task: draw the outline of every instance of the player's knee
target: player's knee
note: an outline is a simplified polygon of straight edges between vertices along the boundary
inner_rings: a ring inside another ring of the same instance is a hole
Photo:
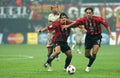
[[[85,55],[86,58],[89,58],[87,57],[89,56]]]
[[[60,51],[58,51],[57,50],[56,55],[59,55],[60,53]]]
[[[72,53],[70,52],[66,54],[68,58],[69,57],[72,57]]]
[[[91,56],[89,55],[85,55],[86,58],[91,58]]]
[[[68,54],[70,55],[67,55],[68,58],[72,58],[72,54]]]
[[[66,57],[71,60],[72,59],[72,55],[70,55],[68,56]]]
[[[92,54],[92,57],[95,58],[96,58],[96,54]]]
[[[87,57],[91,54],[86,53],[85,52],[85,57]]]

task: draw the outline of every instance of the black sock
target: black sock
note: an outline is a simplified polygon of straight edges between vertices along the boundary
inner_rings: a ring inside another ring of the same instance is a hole
[[[48,56],[48,60],[51,54],[48,54],[47,58]],[[53,66],[51,65],[53,64],[49,63],[50,66]]]
[[[87,57],[89,59],[93,57],[90,55],[85,57]]]
[[[52,60],[55,58],[51,56],[50,56],[47,61],[48,64],[51,64]]]
[[[96,54],[95,54],[89,58],[88,68],[89,67],[91,67],[96,58]]]
[[[67,56],[65,61],[65,65],[64,68],[67,68],[67,65],[68,67],[71,62],[72,56]]]
[[[49,59],[50,55],[50,54],[48,54],[47,56]]]

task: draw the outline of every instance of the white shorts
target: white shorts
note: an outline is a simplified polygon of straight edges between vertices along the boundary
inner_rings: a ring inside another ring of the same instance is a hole
[[[48,38],[47,47],[53,47],[52,41],[53,35],[53,33],[48,33]]]

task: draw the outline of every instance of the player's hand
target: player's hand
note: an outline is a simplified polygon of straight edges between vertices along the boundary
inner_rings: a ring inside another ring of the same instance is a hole
[[[111,34],[109,34],[109,37],[113,40],[115,40],[114,36]]]
[[[62,25],[63,27],[63,29],[65,29],[69,27],[68,25]]]
[[[82,29],[82,31],[86,33],[88,31],[86,29]]]
[[[82,31],[86,33],[87,31],[84,26],[84,25],[78,27],[82,30]]]
[[[40,33],[42,32],[41,29],[40,30],[36,30],[35,32]]]

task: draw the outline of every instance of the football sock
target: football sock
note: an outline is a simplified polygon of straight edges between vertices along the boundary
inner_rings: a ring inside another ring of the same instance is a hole
[[[67,67],[71,62],[72,56],[67,56],[65,62],[65,67],[63,68],[67,68]]]
[[[89,59],[93,56],[90,55],[85,57],[89,58],[87,59]]]
[[[48,60],[50,56],[50,55],[49,53],[48,56]],[[53,64],[49,63],[50,66],[53,66],[51,65]]]
[[[50,54],[48,54],[47,56],[49,59],[50,55]]]
[[[92,65],[96,58],[96,54],[92,54],[94,55],[90,57],[89,60],[88,67],[92,67],[90,66]]]
[[[55,58],[51,56],[50,56],[47,61],[48,64],[51,64],[51,61]]]

